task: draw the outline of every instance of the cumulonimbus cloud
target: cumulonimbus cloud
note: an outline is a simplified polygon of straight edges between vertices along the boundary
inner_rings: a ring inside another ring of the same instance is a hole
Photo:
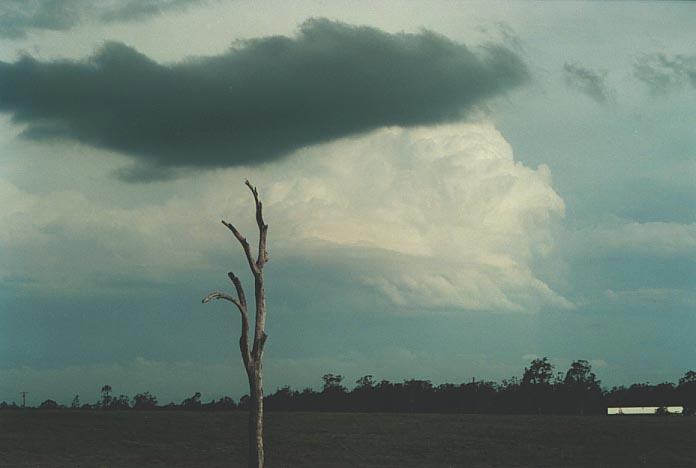
[[[14,123],[26,125],[23,136],[36,140],[68,139],[136,157],[136,170],[126,175],[131,179],[156,179],[159,170],[176,167],[213,167],[256,165],[282,157],[299,148],[390,125],[411,126],[458,120],[479,103],[523,83],[529,75],[523,60],[508,49],[495,45],[483,46],[477,52],[433,32],[391,34],[375,28],[349,25],[324,19],[310,19],[301,25],[295,37],[276,36],[240,41],[222,55],[189,59],[173,64],[160,64],[122,43],[108,43],[87,61],[40,62],[27,56],[14,63],[0,63],[0,111],[11,113]]]
[[[493,125],[482,123],[458,124],[411,128],[386,128],[358,138],[351,138],[307,149],[297,158],[302,168],[313,167],[306,175],[286,171],[287,178],[268,186],[267,207],[290,233],[286,238],[303,240],[291,249],[313,256],[317,252],[331,252],[316,261],[335,261],[342,269],[391,300],[399,310],[457,309],[499,311],[535,311],[545,307],[565,309],[574,305],[538,277],[532,266],[539,259],[550,256],[554,248],[553,227],[564,214],[564,202],[553,188],[549,169],[543,165],[534,170],[515,161],[511,147]]]
[[[555,258],[556,231],[564,212],[564,202],[554,189],[548,167],[529,168],[514,159],[512,148],[490,123],[459,123],[403,129],[396,126],[303,149],[291,158],[255,168],[234,168],[202,175],[203,193],[181,193],[167,201],[115,208],[92,193],[52,192],[44,195],[30,194],[8,183],[0,184],[0,215],[0,243],[3,247],[0,276],[28,290],[105,294],[120,290],[125,280],[131,292],[205,275],[230,267],[228,252],[241,261],[237,248],[218,219],[232,221],[246,236],[253,236],[255,225],[249,209],[251,200],[240,181],[247,177],[257,185],[263,196],[266,217],[272,228],[271,256],[275,265],[296,265],[310,260],[321,271],[338,273],[342,289],[356,295],[376,293],[401,312],[468,310],[506,312],[533,312],[543,308],[562,309],[574,307],[535,266]],[[298,273],[298,281],[312,284],[315,274]],[[185,192],[187,184],[171,183]],[[207,287],[199,278],[194,283]]]

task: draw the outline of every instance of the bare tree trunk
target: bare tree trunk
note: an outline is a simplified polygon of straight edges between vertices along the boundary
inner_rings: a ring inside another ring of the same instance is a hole
[[[248,466],[252,468],[264,468],[263,419],[263,397],[262,364],[263,350],[267,337],[265,330],[266,307],[263,268],[268,259],[266,244],[268,225],[263,221],[262,203],[259,199],[257,189],[250,184],[248,179],[245,183],[251,191],[254,198],[256,210],[256,219],[259,231],[258,257],[254,260],[248,241],[232,224],[221,221],[232,232],[242,246],[251,271],[254,277],[255,291],[255,324],[253,345],[250,351],[248,339],[249,325],[248,309],[244,292],[239,278],[231,272],[227,274],[235,287],[237,294],[236,298],[226,293],[216,291],[211,293],[202,300],[204,304],[213,299],[225,299],[236,305],[240,312],[242,324],[239,343],[242,358],[248,378],[250,391],[250,402],[248,428],[249,449],[248,454]]]
[[[263,397],[262,376],[260,371],[254,372],[250,379],[250,385],[251,395],[248,421],[249,447],[249,466],[260,468],[264,466],[263,422]]]

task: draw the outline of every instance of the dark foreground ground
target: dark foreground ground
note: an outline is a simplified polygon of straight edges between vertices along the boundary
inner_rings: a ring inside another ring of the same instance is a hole
[[[266,420],[267,466],[272,467],[297,466],[327,467],[609,467],[696,467],[696,417],[662,417],[628,416],[602,417],[382,414],[269,413]],[[246,413],[164,412],[20,411],[0,413],[0,466],[65,467],[204,467],[245,466]]]

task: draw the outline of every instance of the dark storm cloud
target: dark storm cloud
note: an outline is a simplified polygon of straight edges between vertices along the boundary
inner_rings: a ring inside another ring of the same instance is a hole
[[[606,73],[600,73],[576,64],[564,63],[564,76],[566,84],[570,87],[577,90],[599,103],[604,104],[608,102],[610,98],[610,93],[605,81]]]
[[[662,94],[674,89],[683,87],[686,83],[696,88],[696,56],[681,55],[681,54],[670,57],[661,53],[641,56],[634,65],[634,76],[647,85],[654,94]]]
[[[526,81],[527,69],[515,53],[497,46],[483,47],[479,54],[432,32],[390,34],[370,27],[357,27],[317,18],[303,23],[296,38],[277,36],[238,42],[224,55],[193,59],[170,65],[159,64],[121,43],[108,43],[87,61],[39,62],[27,56],[15,63],[0,63],[0,111],[12,113],[13,122],[27,125],[23,136],[35,140],[69,139],[135,156],[139,167],[227,166],[257,164],[277,158],[303,146],[369,130],[386,125],[419,125],[458,119],[476,104]],[[135,172],[130,178],[152,178],[153,173]]]
[[[11,38],[21,38],[26,36],[27,31],[34,30],[50,30],[61,31],[68,30],[84,22],[94,21],[113,22],[140,20],[155,16],[171,10],[180,9],[192,4],[200,4],[205,0],[1,0],[0,5],[0,37]]]

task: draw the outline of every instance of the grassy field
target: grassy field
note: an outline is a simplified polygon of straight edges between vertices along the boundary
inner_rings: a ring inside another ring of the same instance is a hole
[[[324,467],[461,467],[696,467],[696,417],[598,417],[389,414],[275,413],[268,413],[266,419],[267,466],[272,467],[299,466]],[[246,413],[163,412],[19,411],[0,413],[0,467],[123,467],[128,466],[193,467],[245,466]]]

